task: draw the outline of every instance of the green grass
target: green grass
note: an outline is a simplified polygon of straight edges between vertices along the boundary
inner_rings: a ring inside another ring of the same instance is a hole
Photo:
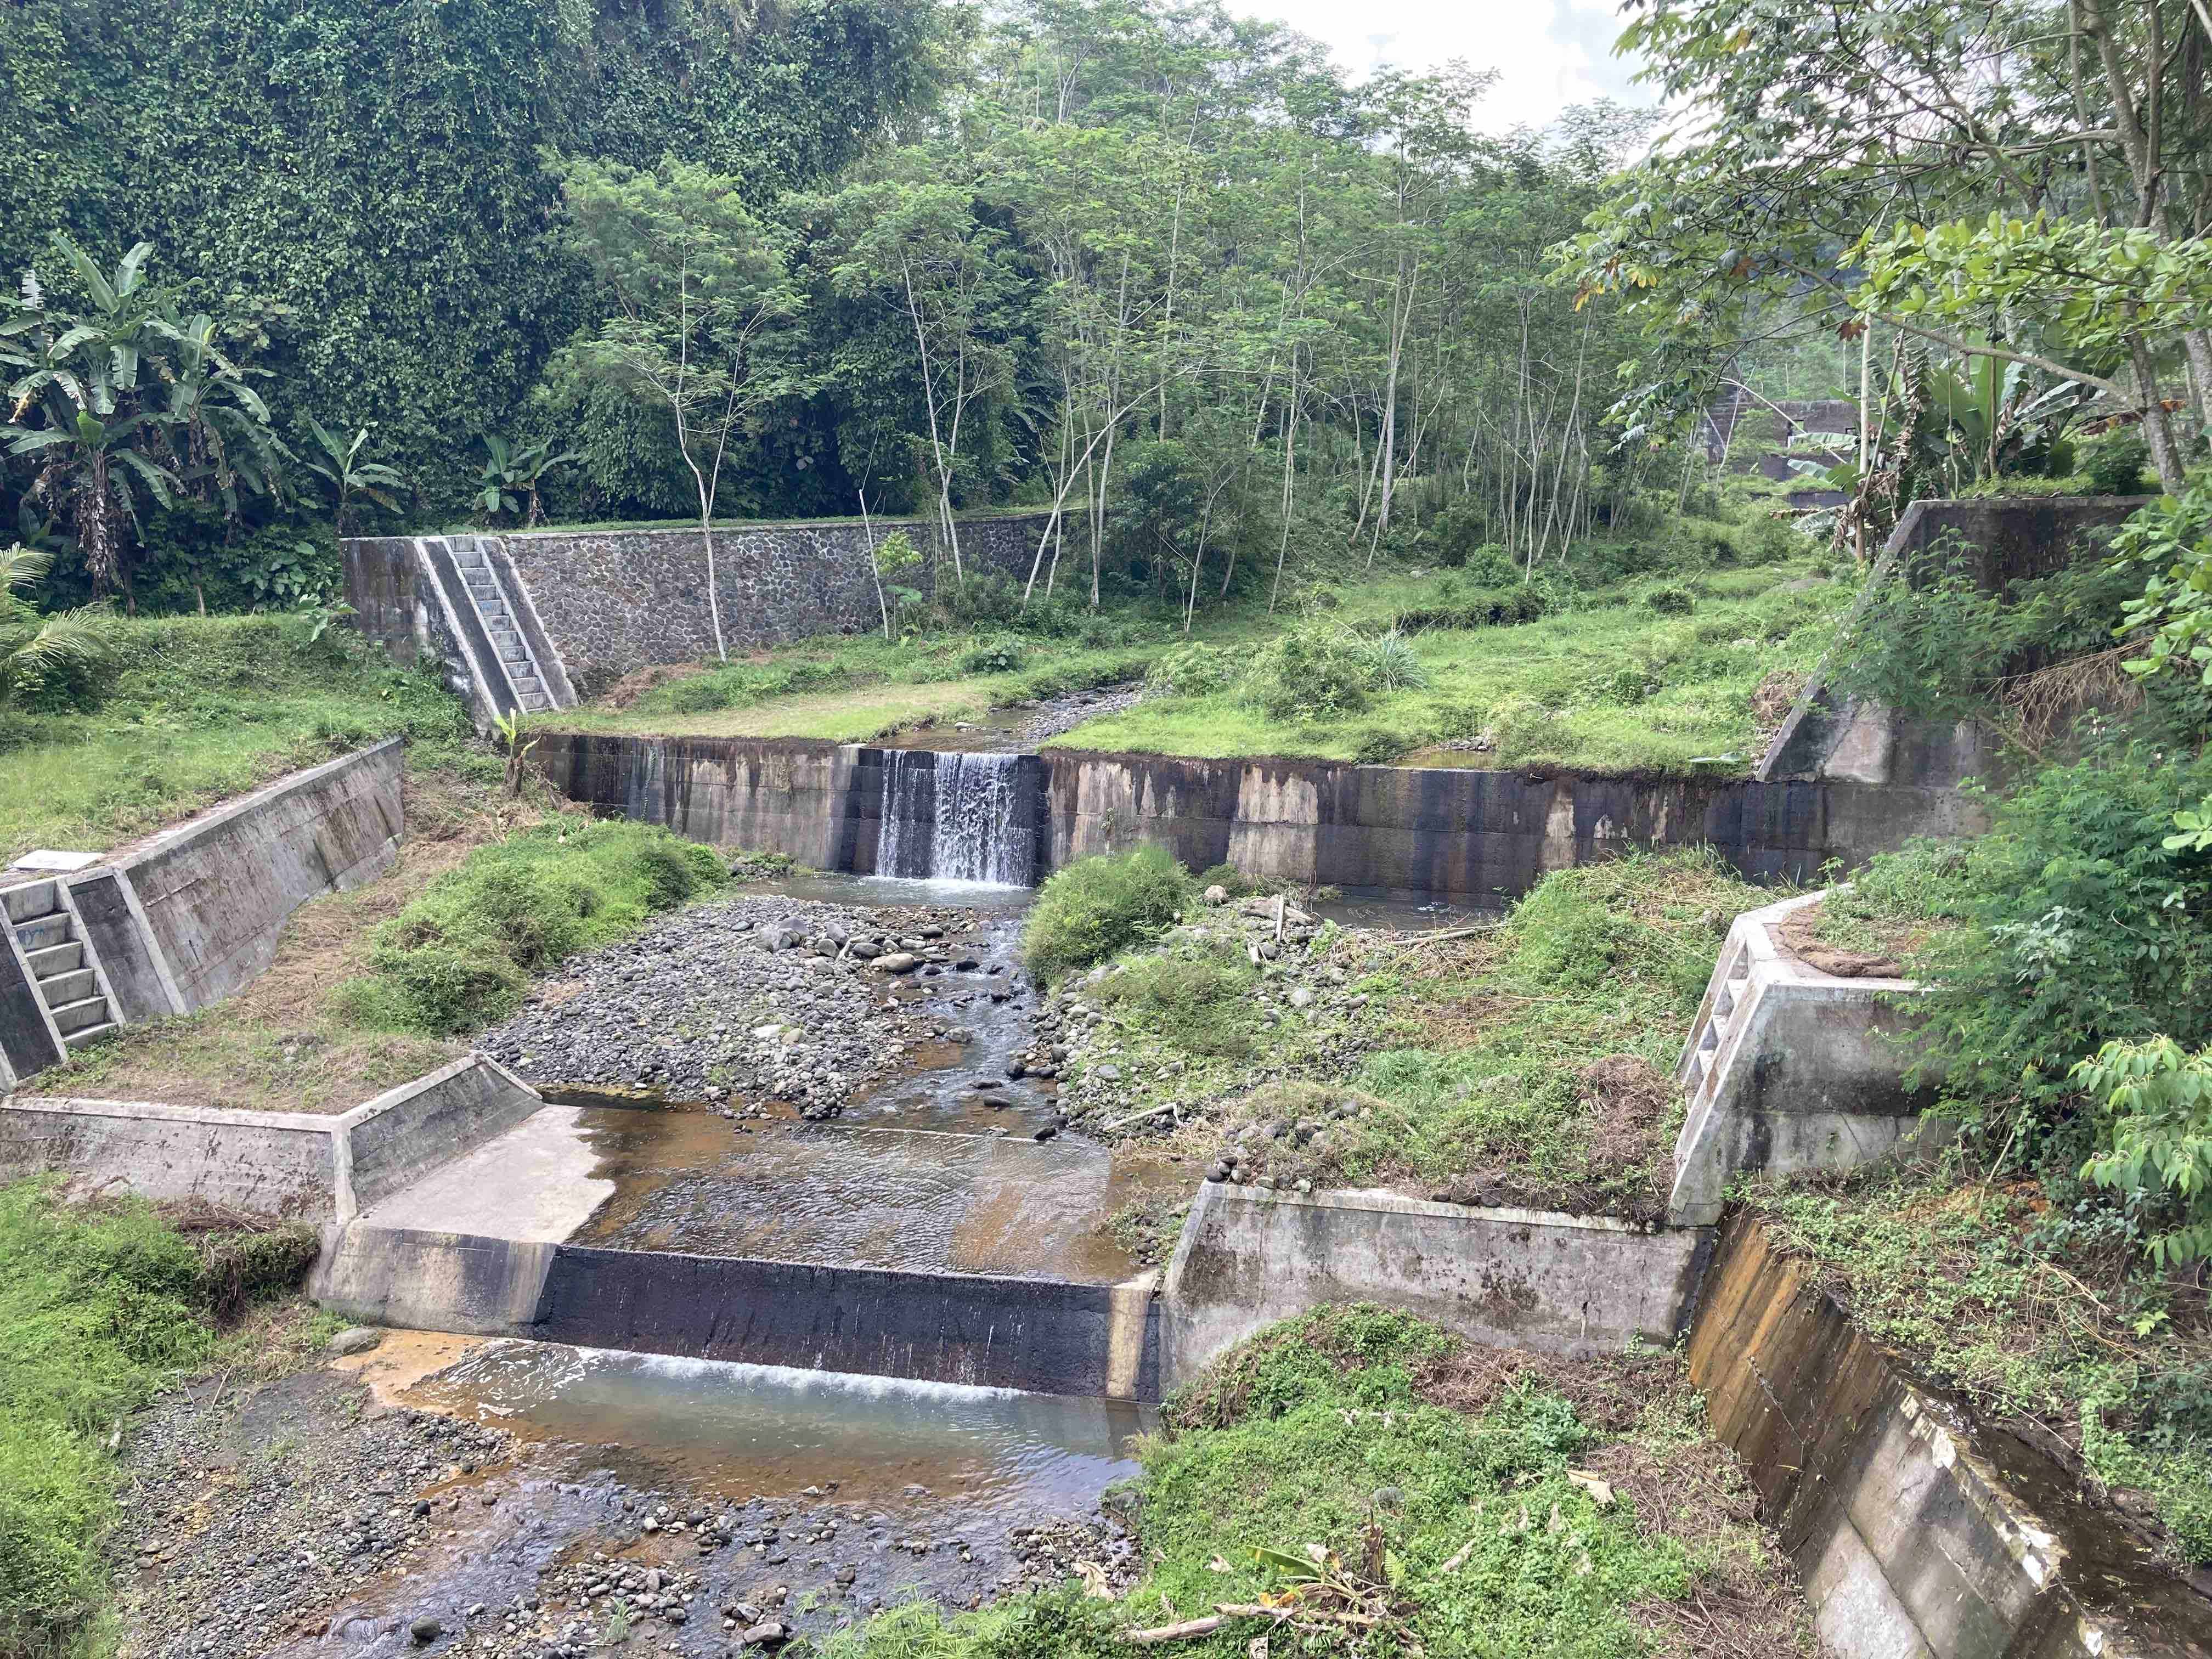
[[[1087,721],[1051,741],[1055,747],[1224,757],[1267,756],[1476,766],[1547,765],[1671,774],[1741,773],[1755,757],[1754,695],[1771,676],[1807,671],[1818,658],[1845,593],[1838,584],[1791,585],[1814,568],[1802,557],[1793,562],[1644,576],[1580,587],[1553,571],[1531,586],[1481,586],[1455,571],[1357,571],[1271,617],[1255,602],[1212,615],[1187,639],[1176,622],[1145,608],[1090,617],[1061,605],[1024,634],[1021,617],[921,630],[894,643],[873,635],[800,641],[653,686],[625,706],[594,705],[560,715],[562,727],[593,732],[876,740],[908,726],[984,718],[993,708],[1152,674],[1153,689],[1139,708]],[[1294,629],[1310,638],[1366,641],[1346,699],[1306,707],[1299,693],[1313,674],[1304,659],[1284,665],[1280,641]],[[1653,596],[1687,595],[1688,615],[1654,608]]]
[[[1165,849],[1147,845],[1124,854],[1085,858],[1051,875],[1042,887],[1024,927],[1023,953],[1031,975],[1048,986],[1074,968],[1090,966],[1158,935],[1194,891],[1188,875]]]
[[[1089,1659],[1130,1650],[1121,1634],[1282,1595],[1319,1613],[1356,1602],[1380,1619],[1356,1650],[1384,1659],[1424,1651],[1433,1659],[1616,1659],[1671,1650],[1669,1607],[1726,1601],[1741,1651],[1810,1652],[1813,1644],[1778,1554],[1754,1527],[1670,1503],[1670,1486],[1742,1489],[1740,1472],[1700,1434],[1698,1408],[1672,1358],[1557,1364],[1478,1352],[1409,1316],[1364,1307],[1324,1310],[1271,1328],[1224,1358],[1168,1409],[1169,1433],[1144,1444],[1142,1479],[1127,1498],[1147,1565],[1141,1581],[1112,1601],[1064,1593],[1022,1599],[954,1618],[923,1603],[895,1610],[830,1643],[830,1659]],[[1212,1659],[1245,1656],[1272,1621],[1248,1614],[1171,1650]],[[1277,1628],[1270,1638],[1275,1652],[1352,1650]],[[1634,1474],[1593,1478],[1590,1467]]]
[[[396,671],[343,628],[312,640],[309,619],[294,617],[142,619],[122,624],[118,657],[82,686],[58,688],[41,707],[0,709],[0,864],[38,846],[101,852],[276,777],[392,734],[410,737],[418,761],[489,769],[491,758],[467,752],[468,725],[460,706],[433,673]]]
[[[1802,1188],[1755,1182],[1745,1192],[1778,1247],[1808,1261],[1869,1338],[1903,1351],[1923,1373],[1965,1391],[1988,1416],[2019,1425],[2033,1442],[2067,1447],[2094,1484],[2156,1515],[2180,1561],[2212,1562],[2212,1337],[2203,1321],[2203,1292],[2179,1274],[2166,1281],[2144,1267],[2124,1217],[2056,1211],[2032,1182],[1996,1181],[1962,1163]]]
[[[1480,766],[1552,765],[1596,771],[1741,773],[1756,758],[1753,696],[1771,674],[1808,671],[1825,646],[1842,592],[1834,583],[1786,592],[1784,582],[1806,572],[1802,565],[1711,574],[1692,580],[1694,610],[1686,617],[1654,611],[1650,596],[1681,585],[1674,580],[1627,582],[1583,596],[1583,608],[1501,627],[1428,627],[1410,639],[1425,684],[1368,699],[1363,706],[1297,720],[1271,712],[1236,685],[1200,695],[1150,698],[1134,708],[1091,721],[1052,741],[1059,747],[1224,757],[1258,755]],[[1342,613],[1353,626],[1470,605],[1447,574],[1379,583]]]
[[[258,1235],[201,1235],[197,1248],[141,1201],[104,1201],[93,1207],[64,1203],[47,1180],[0,1188],[0,1652],[67,1656],[90,1650],[101,1610],[109,1604],[97,1546],[115,1511],[118,1473],[106,1447],[107,1436],[178,1371],[206,1364],[219,1352],[216,1322],[257,1297],[290,1289],[313,1258],[315,1233],[302,1224]]]
[[[559,820],[478,848],[379,928],[367,974],[338,988],[337,1007],[351,1023],[367,1029],[442,1035],[470,1030],[500,1018],[517,1006],[531,976],[572,954],[624,937],[653,916],[727,882],[727,872],[716,849],[682,840],[660,827],[629,823]]]

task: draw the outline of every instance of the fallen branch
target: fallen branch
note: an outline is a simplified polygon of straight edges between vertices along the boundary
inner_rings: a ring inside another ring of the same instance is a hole
[[[1385,950],[1415,946],[1470,937],[1495,931],[1499,924],[1492,922],[1462,928],[1424,933],[1408,939],[1383,942],[1374,948]]]
[[[1284,1614],[1257,1604],[1220,1604],[1214,1613],[1169,1625],[1127,1630],[1121,1635],[1123,1644],[1147,1645],[1190,1639],[1212,1633],[1231,1619],[1264,1617],[1279,1622]]]

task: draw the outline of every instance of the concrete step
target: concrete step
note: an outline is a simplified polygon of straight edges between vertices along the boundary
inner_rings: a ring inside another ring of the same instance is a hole
[[[19,945],[27,954],[70,941],[74,936],[72,920],[66,912],[56,911],[33,920],[15,924],[15,933]]]
[[[64,1036],[107,1021],[109,1015],[107,1001],[104,996],[93,995],[76,1001],[50,1008],[50,1012],[56,1026]]]
[[[43,1000],[50,1009],[57,1009],[94,997],[97,992],[97,977],[90,968],[77,968],[39,979],[39,988]]]
[[[27,962],[33,977],[40,980],[81,966],[83,959],[83,945],[80,942],[73,940],[27,952]]]
[[[534,672],[534,666],[527,646],[518,635],[503,637],[495,635],[494,638],[495,647],[501,661],[511,665],[522,665]]]
[[[58,911],[60,908],[57,882],[50,880],[21,884],[0,891],[0,903],[9,921],[20,923]]]
[[[107,1021],[66,1033],[64,1039],[65,1046],[72,1049],[79,1048],[105,1038],[121,1029],[118,1023]]]

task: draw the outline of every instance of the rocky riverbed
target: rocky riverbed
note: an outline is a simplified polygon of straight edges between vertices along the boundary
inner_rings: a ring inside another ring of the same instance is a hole
[[[921,906],[874,908],[759,893],[694,906],[665,918],[625,943],[568,959],[537,986],[518,1014],[482,1036],[477,1045],[534,1082],[654,1089],[677,1099],[711,1101],[736,1114],[788,1102],[807,1118],[835,1117],[853,1097],[900,1071],[922,1044],[963,1040],[956,1012],[965,1001],[1010,1002],[1022,994],[1019,975],[985,917],[971,908]],[[945,975],[972,978],[955,993]]]
[[[129,1429],[124,1522],[111,1539],[127,1659],[240,1659],[343,1653],[352,1659],[434,1652],[537,1659],[811,1651],[813,1643],[893,1601],[922,1595],[954,1607],[1097,1571],[1126,1583],[1139,1565],[1127,1533],[1103,1511],[1055,1516],[977,1506],[920,1485],[864,1502],[840,1501],[836,1477],[793,1492],[747,1493],[731,1489],[728,1469],[705,1469],[696,1480],[639,1462],[651,1449],[549,1442],[373,1394],[358,1376],[321,1368],[243,1389],[209,1377],[167,1395]]]

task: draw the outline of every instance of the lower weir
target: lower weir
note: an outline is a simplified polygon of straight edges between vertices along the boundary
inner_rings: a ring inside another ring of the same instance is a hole
[[[1364,766],[1313,761],[1204,759],[1056,750],[1021,756],[964,756],[782,739],[617,737],[554,732],[543,736],[534,757],[561,793],[603,814],[662,824],[692,840],[785,854],[817,869],[864,874],[972,873],[968,879],[1033,881],[1076,859],[1146,843],[1165,846],[1193,870],[1227,862],[1253,876],[1399,895],[1490,900],[1525,891],[1546,872],[1641,848],[1707,845],[1753,879],[1808,883],[1832,859],[1850,866],[1917,835],[1967,835],[1984,827],[1979,804],[1955,790],[1844,783],[1668,779]]]

